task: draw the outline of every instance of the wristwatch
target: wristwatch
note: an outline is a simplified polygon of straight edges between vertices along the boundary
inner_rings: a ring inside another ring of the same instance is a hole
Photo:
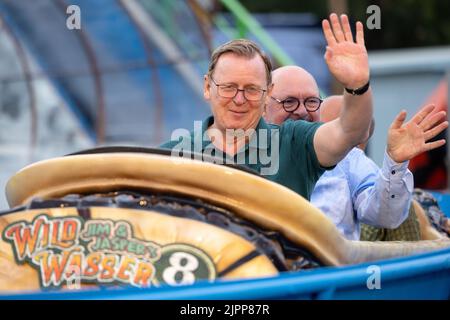
[[[365,93],[368,89],[370,85],[370,81],[368,81],[365,85],[361,87],[356,89],[352,89],[346,88],[345,89],[349,94],[356,95],[361,95]]]

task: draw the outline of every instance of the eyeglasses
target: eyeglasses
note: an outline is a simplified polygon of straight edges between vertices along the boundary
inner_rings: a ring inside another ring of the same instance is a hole
[[[271,96],[271,98],[277,102],[282,104],[284,110],[291,113],[298,109],[302,101],[294,97],[289,97],[283,100],[280,100]],[[310,112],[313,112],[319,109],[321,104],[323,100],[317,97],[309,97],[303,100],[303,102],[306,110]]]
[[[253,87],[249,87],[242,89],[238,89],[238,87],[234,85],[224,84],[217,84],[214,79],[210,76],[211,81],[217,86],[218,91],[218,95],[224,98],[233,98],[237,95],[239,91],[242,91],[245,98],[246,99],[250,101],[258,101],[262,99],[266,90],[259,88]]]

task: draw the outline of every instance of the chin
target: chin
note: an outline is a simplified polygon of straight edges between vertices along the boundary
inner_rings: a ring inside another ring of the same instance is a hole
[[[233,119],[233,117],[228,117],[225,122],[225,127],[228,129],[241,129],[245,127],[249,123],[248,119]]]
[[[307,116],[303,117],[296,117],[291,119],[296,120],[303,120],[308,122],[312,122],[315,121],[311,118],[313,117]]]
[[[226,123],[226,129],[243,129],[245,127],[244,122],[240,121],[230,121]]]

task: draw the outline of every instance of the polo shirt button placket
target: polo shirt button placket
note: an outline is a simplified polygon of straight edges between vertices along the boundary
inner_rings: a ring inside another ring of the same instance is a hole
[[[394,170],[392,170],[391,173],[393,175],[397,172]],[[395,197],[395,195],[391,195],[391,198],[394,199]]]

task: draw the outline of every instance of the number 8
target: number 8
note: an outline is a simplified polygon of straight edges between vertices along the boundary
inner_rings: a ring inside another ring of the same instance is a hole
[[[193,272],[199,267],[199,263],[196,257],[188,253],[182,252],[174,252],[169,259],[170,267],[166,268],[162,275],[165,282],[171,285],[188,284],[193,284],[195,281],[195,277]],[[180,282],[176,281],[175,277],[178,272],[182,272],[183,276]],[[185,265],[181,265],[181,262],[184,258],[187,261]]]

